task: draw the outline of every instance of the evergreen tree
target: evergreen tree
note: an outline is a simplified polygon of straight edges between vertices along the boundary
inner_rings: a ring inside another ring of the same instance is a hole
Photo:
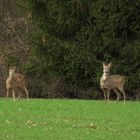
[[[90,0],[28,0],[29,11],[31,11],[32,15],[31,23],[33,28],[30,34],[30,42],[32,50],[33,55],[36,59],[36,65],[30,64],[30,70],[39,73],[39,77],[44,77],[48,74],[63,76],[66,80],[70,87],[81,87],[86,88],[92,86],[96,88],[99,87],[99,80],[102,74],[102,66],[101,62],[105,61],[106,62],[112,61],[113,65],[112,72],[113,74],[118,73],[126,76],[127,82],[126,88],[130,90],[139,87],[140,79],[140,21],[140,1],[136,0]]]

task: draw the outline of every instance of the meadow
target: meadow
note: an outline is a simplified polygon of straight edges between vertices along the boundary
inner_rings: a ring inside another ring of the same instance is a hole
[[[27,100],[23,99],[14,102],[12,99],[8,99],[5,101],[2,97],[0,100],[0,140],[140,140],[140,102],[136,101],[135,102],[127,101],[125,105],[121,100],[117,105],[113,100],[106,104],[104,101],[96,100],[79,100],[57,99],[31,99]]]

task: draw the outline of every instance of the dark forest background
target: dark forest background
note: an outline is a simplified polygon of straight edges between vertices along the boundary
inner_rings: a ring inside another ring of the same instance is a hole
[[[0,54],[1,96],[5,96],[5,80],[8,75],[8,68],[11,66],[17,66],[19,72],[23,73],[26,75],[28,83],[28,88],[30,92],[30,97],[45,98],[70,98],[99,99],[103,98],[102,92],[100,88],[99,82],[102,75],[102,62],[112,62],[111,74],[120,74],[126,77],[125,91],[127,92],[127,99],[140,99],[140,0],[5,0],[0,0]],[[115,96],[112,91],[111,97],[114,98]]]

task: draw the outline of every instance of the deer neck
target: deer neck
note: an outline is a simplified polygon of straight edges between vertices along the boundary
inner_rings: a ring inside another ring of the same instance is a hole
[[[14,77],[15,73],[9,73],[9,79],[11,79],[11,81]]]
[[[102,78],[103,81],[106,81],[109,75],[110,71],[109,69],[103,69],[103,73]]]

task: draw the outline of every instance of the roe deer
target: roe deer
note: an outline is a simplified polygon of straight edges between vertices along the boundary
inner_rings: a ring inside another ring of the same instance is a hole
[[[103,74],[100,80],[100,85],[104,95],[105,101],[109,100],[109,96],[111,88],[114,92],[115,92],[117,96],[117,100],[116,102],[117,104],[121,95],[120,94],[121,92],[124,98],[124,103],[126,99],[126,95],[124,90],[123,87],[125,83],[125,78],[123,76],[119,75],[110,75],[109,72],[110,74],[110,69],[112,65],[111,63],[107,64],[103,63]]]
[[[20,98],[21,94],[21,90],[25,92],[28,100],[29,96],[29,94],[27,89],[25,85],[25,79],[24,75],[20,74],[21,73],[16,73],[16,67],[13,67],[9,69],[9,76],[6,81],[6,87],[7,91],[6,98],[7,98],[11,91],[13,95],[13,99],[15,100],[15,93],[17,90],[18,94],[18,98]]]

